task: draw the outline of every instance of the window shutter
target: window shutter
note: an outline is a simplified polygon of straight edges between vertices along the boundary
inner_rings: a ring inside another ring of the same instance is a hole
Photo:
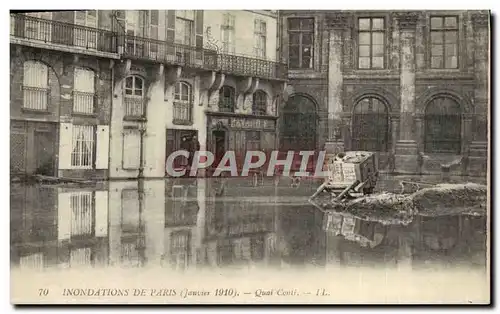
[[[97,125],[96,148],[96,169],[108,169],[109,151],[109,125]]]
[[[70,239],[71,229],[71,200],[70,202],[71,194],[69,193],[62,193],[60,188],[58,191],[58,220],[57,224],[58,232],[58,241],[66,240]]]
[[[203,10],[196,10],[195,13],[195,44],[197,52],[196,57],[198,59],[202,59],[203,40],[204,14]]]
[[[128,169],[132,170],[139,169],[140,165],[140,134],[139,130],[132,129],[124,132],[123,137],[123,169]]]
[[[108,191],[96,191],[95,194],[95,237],[106,237],[108,233]]]
[[[70,169],[71,167],[72,140],[73,134],[73,125],[70,123],[60,123],[60,127],[59,134],[60,132],[59,141],[59,169]]]
[[[166,32],[167,50],[167,54],[169,55],[173,55],[175,54],[175,50],[171,43],[174,43],[175,39],[175,23],[176,21],[175,10],[167,10]]]

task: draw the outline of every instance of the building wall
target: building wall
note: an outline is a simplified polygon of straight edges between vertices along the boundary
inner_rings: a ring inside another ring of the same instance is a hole
[[[60,127],[76,124],[94,125],[98,130],[103,128],[105,134],[109,126],[111,103],[111,78],[110,61],[88,56],[83,56],[76,58],[71,54],[15,45],[11,51],[11,100],[10,104],[11,110],[11,120],[19,122],[40,122],[53,124],[57,131],[53,135],[53,140],[55,155],[54,166],[55,172],[51,175],[56,176],[91,178],[107,178],[107,150],[106,139],[96,138],[94,151],[95,161],[92,169],[72,169],[71,162],[72,136],[69,132],[70,128]],[[46,111],[39,111],[23,109],[23,77],[24,73],[23,66],[25,61],[39,61],[48,66],[50,95]],[[95,95],[94,114],[84,115],[73,112],[74,71],[76,67],[93,70],[96,76]],[[29,132],[20,131],[26,141],[30,141]],[[27,155],[31,156],[29,147],[25,147]],[[35,162],[32,160],[26,160],[27,164]],[[105,160],[103,166],[100,158]]]
[[[372,12],[364,11],[342,12],[283,11],[281,21],[283,57],[288,59],[288,44],[287,22],[289,18],[298,17],[304,18],[313,17],[315,22],[314,37],[314,62],[310,69],[289,69],[290,94],[306,93],[314,99],[323,99],[323,125],[317,133],[324,141],[351,150],[354,128],[353,112],[357,102],[365,97],[376,97],[386,104],[390,145],[386,151],[380,152],[380,168],[391,171],[417,173],[441,172],[441,165],[463,159],[455,171],[462,173],[484,174],[486,170],[482,165],[486,164],[486,129],[479,126],[487,114],[489,101],[484,89],[488,84],[488,77],[484,70],[489,64],[485,55],[488,48],[488,30],[487,13],[469,11],[419,12],[400,15],[389,12]],[[427,105],[433,98],[440,96],[448,97],[459,104],[461,112],[461,154],[426,152],[424,147],[425,131],[425,112]],[[435,16],[458,16],[458,69],[431,69],[430,49],[430,17]],[[359,17],[380,17],[385,19],[384,42],[384,53],[385,65],[383,69],[358,69],[358,39],[357,22]],[[334,128],[339,128],[342,132],[341,139],[335,139]],[[418,157],[421,152],[425,158]],[[313,89],[313,84],[319,88]]]
[[[266,59],[272,60],[276,60],[277,39],[276,41],[277,23],[276,13],[264,10],[204,10],[204,37],[205,35],[204,47],[211,50],[215,46],[222,49],[222,41],[223,41],[221,28],[224,23],[224,14],[231,14],[234,18],[235,23],[234,40],[235,54],[256,57],[254,49],[255,45],[254,32],[254,21],[257,19],[264,21],[267,29],[266,44]]]
[[[100,36],[106,31],[94,31],[74,25],[77,23],[74,10],[63,12],[53,12],[49,15],[43,16],[52,20],[24,20],[20,14],[11,15],[11,84],[11,121],[13,121],[11,159],[24,159],[24,173],[32,174],[40,168],[34,165],[40,163],[40,156],[53,154],[52,169],[46,175],[76,178],[103,179],[108,177],[109,122],[111,109],[112,71],[112,58],[118,58],[117,54],[100,51],[110,49],[112,46],[100,47],[103,43],[107,44],[112,42],[98,40],[94,48],[83,48],[75,38],[84,29],[97,38],[108,38]],[[23,108],[23,82],[24,76],[23,63],[30,60],[40,62],[48,67],[49,95],[47,110],[32,110]],[[75,125],[94,125],[93,135],[92,166],[85,169],[77,168],[70,157],[74,147],[73,138],[73,129]],[[74,111],[75,87],[74,77],[76,68],[93,71],[94,77],[93,113],[82,114]],[[98,11],[96,15],[97,22],[94,26],[104,30],[111,29],[111,11]],[[37,40],[40,33],[27,32],[29,25],[51,30],[47,41]],[[46,147],[37,147],[41,141],[36,137],[39,132],[48,132],[42,128],[47,126],[51,132],[50,138],[40,138]]]

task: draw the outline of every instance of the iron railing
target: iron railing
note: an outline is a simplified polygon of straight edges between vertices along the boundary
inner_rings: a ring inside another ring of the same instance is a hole
[[[144,99],[141,97],[135,97],[125,96],[124,100],[125,102],[125,117],[141,118],[144,117],[145,113],[144,106]]]
[[[35,87],[23,86],[23,108],[27,109],[36,110],[46,111],[48,108],[50,89],[46,88],[39,88]]]
[[[95,102],[96,95],[97,94],[93,93],[74,91],[73,94],[73,113],[94,114]]]
[[[216,70],[217,60],[217,55],[215,51],[196,47],[136,36],[120,35],[119,43],[124,57],[135,59],[140,59],[163,63],[192,67],[193,68],[202,68],[212,70]]]
[[[22,14],[11,14],[11,26],[10,35],[19,38],[42,42],[44,43],[59,44],[73,47],[77,47],[87,49],[91,51],[96,51],[112,53],[117,53],[117,37],[116,33],[106,30],[83,26],[29,16]]]
[[[219,54],[214,50],[137,36],[133,36],[106,30],[33,17],[22,14],[11,14],[11,36],[47,43],[58,44],[83,48],[87,50],[122,54],[123,57],[205,69],[243,76],[251,76],[269,79],[280,79],[285,80],[287,76],[287,65],[283,63],[246,56],[226,54]]]
[[[183,124],[192,123],[192,103],[187,102],[174,102],[173,107],[173,120],[174,124]]]
[[[219,112],[234,113],[235,111],[236,105],[235,100],[231,99],[224,98],[220,98],[218,104],[218,106]]]
[[[287,65],[283,63],[255,58],[244,56],[225,54],[219,54],[217,60],[217,69],[224,73],[234,74],[244,76],[251,76],[269,79],[280,79],[285,80],[287,77]]]

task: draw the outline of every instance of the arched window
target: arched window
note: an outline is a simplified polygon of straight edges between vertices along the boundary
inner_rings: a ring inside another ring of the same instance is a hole
[[[25,109],[42,110],[47,110],[49,91],[49,80],[48,67],[43,63],[33,60],[24,62],[23,69],[23,105]]]
[[[260,90],[257,90],[253,95],[252,109],[252,113],[256,115],[265,115],[267,110],[267,95],[264,91]]]
[[[390,146],[389,123],[388,111],[386,106],[380,99],[373,97],[367,97],[360,100],[355,106],[352,121],[352,150],[373,151],[383,152],[387,151]]]
[[[234,112],[235,110],[235,105],[236,101],[235,96],[235,89],[229,86],[224,86],[220,89],[219,94],[219,111],[222,112]]]
[[[128,76],[125,81],[125,116],[134,117],[142,117],[144,114],[144,88],[144,81],[141,77],[137,76]]]
[[[316,149],[317,130],[316,129],[318,121],[317,116],[316,107],[312,100],[307,97],[299,95],[296,95],[289,98],[282,113],[281,134],[281,150],[312,150]]]
[[[193,101],[192,93],[192,89],[191,85],[186,82],[180,81],[175,86],[174,94],[173,115],[173,119],[174,123],[183,124],[192,122],[192,99]]]
[[[426,107],[425,118],[425,152],[430,153],[449,153],[460,154],[461,148],[461,109],[459,103],[448,97],[437,97],[430,101]]]

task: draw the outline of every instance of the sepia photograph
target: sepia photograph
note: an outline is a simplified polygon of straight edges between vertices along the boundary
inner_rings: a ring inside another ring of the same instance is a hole
[[[15,304],[396,304],[464,304],[487,305],[491,303],[490,246],[491,13],[488,8],[473,10],[326,10],[289,10],[284,2],[280,10],[160,9],[156,9],[10,10],[10,34],[10,123],[10,303]]]

